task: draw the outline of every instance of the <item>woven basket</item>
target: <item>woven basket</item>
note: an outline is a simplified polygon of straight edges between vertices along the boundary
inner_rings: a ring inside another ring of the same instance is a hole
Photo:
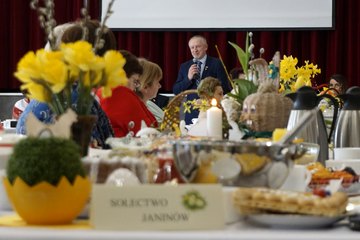
[[[162,131],[167,130],[172,130],[170,131],[176,130],[173,128],[179,127],[180,121],[180,111],[181,105],[189,94],[197,94],[197,90],[195,89],[189,89],[191,90],[186,90],[176,95],[168,104],[165,110],[164,111],[164,119],[160,127],[161,132]]]
[[[264,81],[259,87],[258,92],[250,95],[245,98],[243,105],[243,110],[240,117],[240,121],[245,123],[249,121],[251,123],[249,127],[254,131],[259,132],[271,132],[275,130],[275,128],[286,128],[291,109],[292,109],[292,102],[289,98],[282,95],[278,93],[276,88],[271,81]]]

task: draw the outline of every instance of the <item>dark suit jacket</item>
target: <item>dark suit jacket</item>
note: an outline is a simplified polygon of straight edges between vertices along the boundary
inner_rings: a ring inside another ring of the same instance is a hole
[[[219,59],[213,57],[207,56],[203,73],[202,74],[201,79],[211,76],[216,78],[221,81],[224,94],[230,91],[229,83],[224,69]],[[178,75],[177,79],[173,87],[173,91],[175,95],[186,90],[191,89],[197,89],[196,81],[193,79],[189,82],[188,75],[188,71],[191,65],[194,64],[193,60],[190,60],[181,64]],[[199,113],[199,112],[194,110],[189,114],[188,112],[185,116],[185,120],[187,124],[191,124],[191,118],[197,118]],[[187,97],[187,100],[191,100],[199,98],[196,94],[192,94]]]

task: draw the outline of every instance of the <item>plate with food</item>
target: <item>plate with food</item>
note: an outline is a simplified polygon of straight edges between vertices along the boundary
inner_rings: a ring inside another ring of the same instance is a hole
[[[279,228],[307,229],[314,228],[323,228],[328,227],[332,225],[345,218],[345,214],[343,215],[330,217],[326,216],[303,215],[301,214],[289,214],[267,213],[261,214],[253,214],[246,217],[247,220],[253,223],[263,225],[268,227]]]
[[[341,185],[339,191],[345,192],[349,195],[358,194],[360,191],[359,175],[354,171],[352,167],[344,166],[340,168],[330,167],[324,167],[321,163],[317,162],[308,165],[307,167],[312,173],[312,178],[309,184],[309,188],[313,190],[325,188],[329,185],[330,181],[335,180],[341,180]]]
[[[348,196],[342,192],[337,192],[321,195],[317,193],[288,191],[284,190],[261,188],[239,188],[233,193],[234,205],[246,218],[250,222],[272,227],[287,228],[319,228],[329,226],[344,218],[347,212],[346,208],[348,204]]]

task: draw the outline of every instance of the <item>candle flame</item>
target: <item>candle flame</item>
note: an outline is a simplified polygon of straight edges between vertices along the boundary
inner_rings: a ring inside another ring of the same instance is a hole
[[[217,106],[217,101],[214,97],[211,101],[211,105],[213,106]]]

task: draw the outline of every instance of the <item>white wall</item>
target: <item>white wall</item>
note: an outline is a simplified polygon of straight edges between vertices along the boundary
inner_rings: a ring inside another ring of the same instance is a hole
[[[219,30],[224,29],[232,30],[241,29],[286,29],[333,28],[333,0],[116,0],[113,6],[114,12],[106,24],[111,28],[120,29],[166,29],[173,30],[180,29],[184,30],[209,29]],[[102,15],[105,13],[109,0],[102,0]]]

